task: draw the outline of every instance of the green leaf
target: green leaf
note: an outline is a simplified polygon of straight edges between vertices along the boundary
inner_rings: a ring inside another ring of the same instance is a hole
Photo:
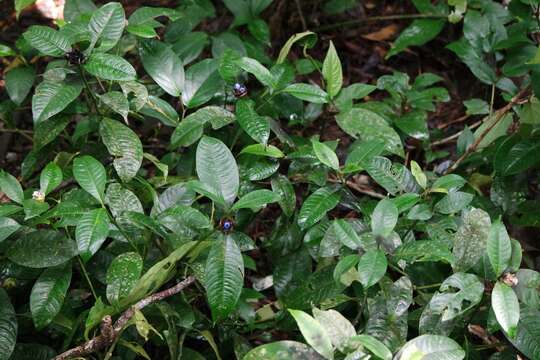
[[[328,94],[323,90],[319,87],[315,85],[300,83],[295,83],[297,84],[292,84],[283,89],[283,92],[287,93],[299,99],[309,102],[319,104],[324,104],[328,102]]]
[[[487,247],[488,238],[491,226],[491,221],[489,215],[484,211],[480,209],[473,209],[464,215],[462,224],[458,229],[454,236],[454,241],[453,254],[455,258],[455,262],[453,265],[454,271],[465,271],[475,265],[485,254]]]
[[[32,288],[30,296],[30,308],[34,325],[39,330],[50,324],[60,311],[64,302],[65,297],[71,281],[72,271],[71,262],[67,262],[59,266],[47,268],[40,276]]]
[[[140,42],[139,51],[141,61],[145,70],[160,87],[171,96],[179,97],[183,90],[185,78],[183,63],[168,44],[155,40],[146,40]]]
[[[8,295],[4,289],[0,287],[0,360],[9,360],[17,341],[17,337],[18,325],[15,311],[11,303]]]
[[[5,73],[5,87],[8,94],[11,100],[17,105],[21,105],[29,93],[34,83],[36,75],[34,67],[23,66],[19,66]]]
[[[280,200],[280,195],[272,191],[265,189],[261,189],[250,192],[239,199],[233,206],[230,210],[235,210],[247,208],[252,209],[258,209],[265,206],[269,203],[276,202]]]
[[[364,141],[382,140],[385,144],[385,150],[402,157],[404,156],[403,147],[399,136],[394,129],[390,127],[384,119],[376,113],[366,109],[360,108],[353,108],[336,116],[337,123],[343,131],[354,137],[359,137]]]
[[[20,227],[19,223],[18,223],[14,220],[10,218],[2,216],[0,216],[0,242],[4,241],[4,240],[17,231]]]
[[[14,262],[20,265],[33,268],[44,268],[59,265],[69,260],[73,257],[77,255],[77,249],[75,243],[60,232],[40,229],[40,230],[26,234],[18,239],[7,251],[7,257]]]
[[[105,198],[105,202],[109,207],[111,212],[114,217],[118,217],[123,213],[127,211],[143,213],[143,208],[141,203],[137,196],[131,191],[122,187],[119,183],[111,183],[107,188]]]
[[[310,345],[320,354],[326,359],[333,359],[333,355],[334,351],[328,334],[320,323],[308,314],[300,310],[289,309],[289,311],[295,320],[302,334],[309,345]]]
[[[416,241],[406,242],[397,248],[393,255],[394,259],[399,260],[403,260],[410,264],[415,262],[436,261],[443,261],[451,265],[454,259],[452,254],[445,243],[439,240],[418,240]]]
[[[260,63],[256,60],[251,58],[243,57],[237,60],[237,65],[245,71],[255,76],[259,82],[273,90],[277,85],[277,81],[272,73]]]
[[[540,356],[540,344],[538,340],[540,337],[540,311],[537,309],[529,307],[522,308],[520,315],[520,320],[516,337],[510,340],[514,346],[526,356],[531,359],[538,359]]]
[[[268,360],[282,360],[286,359],[305,360],[322,360],[323,358],[311,348],[302,343],[293,341],[286,340],[284,341],[274,342],[256,347],[247,353],[241,360],[259,360],[263,359]]]
[[[259,143],[266,145],[270,135],[270,124],[265,118],[257,114],[254,108],[255,105],[253,101],[248,99],[241,99],[236,104],[236,117],[238,122],[244,131],[252,138]]]
[[[65,21],[69,22],[73,22],[79,18],[83,15],[90,15],[96,10],[96,6],[94,4],[91,0],[66,0],[64,6],[63,13],[63,17]]]
[[[63,178],[63,174],[61,168],[54,162],[50,162],[42,171],[40,175],[40,191],[45,195],[49,194],[53,190],[59,186],[62,182]]]
[[[368,250],[365,254],[361,256],[358,265],[358,270],[361,284],[367,289],[375,284],[385,275],[387,268],[387,260],[385,255],[382,251],[378,250]]]
[[[319,189],[309,196],[304,202],[300,210],[298,217],[298,224],[302,229],[306,229],[314,225],[324,217],[328,211],[332,210],[339,202],[339,196],[337,192],[326,187],[324,187]]]
[[[226,204],[231,205],[234,201],[238,193],[239,185],[239,178],[238,167],[233,155],[224,143],[217,139],[207,136],[203,136],[197,147],[196,154],[196,170],[200,181],[211,188],[225,200]]]
[[[87,262],[99,249],[106,239],[109,233],[109,218],[107,212],[104,208],[98,208],[85,213],[78,221],[75,231],[75,238],[77,243],[79,254],[84,262]]]
[[[505,284],[498,281],[495,285],[492,292],[491,304],[497,320],[503,329],[508,334],[510,338],[515,338],[518,330],[517,326],[520,318],[520,308],[517,296],[512,288]]]
[[[362,246],[362,241],[356,231],[353,227],[347,220],[343,219],[335,219],[332,223],[325,234],[323,241],[328,237],[334,238],[340,243],[354,250]]]
[[[186,147],[190,146],[199,140],[202,136],[204,132],[204,124],[193,118],[189,116],[183,120],[176,128],[173,133],[171,137],[171,147]]]
[[[3,170],[0,170],[0,191],[4,193],[8,198],[17,203],[22,204],[24,197],[23,191],[21,185],[15,177],[8,173]]]
[[[450,50],[456,54],[468,67],[475,76],[481,81],[489,85],[494,84],[497,80],[497,75],[492,67],[483,60],[483,55],[473,48],[465,38],[463,38],[446,46]]]
[[[143,261],[140,255],[134,252],[127,252],[118,256],[112,261],[107,270],[106,284],[107,283],[106,293],[109,303],[114,304],[129,295],[133,288],[140,278],[143,267]]]
[[[79,185],[101,203],[103,203],[105,187],[107,179],[105,168],[101,163],[91,156],[87,155],[74,158],[73,165],[73,174],[75,179]]]
[[[130,108],[129,102],[126,96],[122,92],[116,91],[111,91],[99,96],[100,101],[115,112],[121,115],[125,122],[127,122],[129,111],[129,106]]]
[[[434,209],[436,211],[443,214],[453,214],[465,209],[472,201],[475,195],[464,192],[458,191],[449,191],[442,199],[435,204]]]
[[[121,4],[116,2],[111,2],[102,6],[93,13],[88,26],[91,37],[91,42],[89,47],[86,51],[87,55],[94,48],[99,40],[100,44],[98,50],[104,52],[114,47],[121,37],[126,23],[125,14],[124,10]]]
[[[356,335],[356,331],[353,325],[342,315],[338,311],[332,310],[323,311],[313,307],[313,313],[315,320],[319,322],[319,324],[324,324],[327,335],[335,348],[342,350],[348,339]]]
[[[279,174],[271,179],[271,184],[272,190],[280,196],[280,200],[278,202],[282,210],[286,216],[291,217],[295,210],[296,206],[296,195],[292,184],[286,176]]]
[[[68,38],[64,36],[61,32],[55,30],[47,26],[34,25],[29,27],[27,31],[23,33],[24,38],[30,45],[38,50],[44,55],[59,57],[72,50]]]
[[[380,201],[375,208],[371,217],[371,226],[373,235],[378,236],[386,237],[390,235],[394,229],[397,223],[399,213],[398,209],[394,203],[390,199],[386,198]]]
[[[367,349],[372,353],[378,358],[385,360],[392,360],[392,353],[383,343],[372,336],[364,334],[360,334],[353,337],[349,339],[349,343],[359,344]]]
[[[15,0],[14,3],[15,3],[16,17],[19,18],[20,14],[24,9],[33,4],[37,1],[35,0]]]
[[[83,66],[86,71],[95,76],[106,80],[127,81],[136,80],[136,71],[130,63],[121,57],[114,55],[103,53],[95,53],[90,56]]]
[[[317,35],[313,32],[309,31],[305,31],[307,32],[298,33],[291,36],[284,45],[281,50],[276,61],[277,65],[283,63],[286,59],[292,47],[296,42],[301,41],[303,42],[305,47],[308,48],[312,47],[316,43],[317,39]]]
[[[424,189],[427,187],[427,178],[420,166],[416,161],[412,160],[410,164],[411,168],[411,172],[412,174],[415,178],[418,184]]]
[[[537,154],[539,147],[534,141],[520,141],[513,137],[508,137],[497,149],[493,162],[496,172],[502,176],[514,175],[525,171],[538,163]]]
[[[323,63],[322,72],[323,77],[326,83],[326,90],[330,98],[334,98],[338,94],[342,87],[343,83],[343,77],[341,63],[333,43],[331,40],[330,42],[329,48]]]
[[[339,160],[336,154],[329,146],[314,139],[311,139],[311,143],[315,154],[321,163],[337,171],[339,170]]]
[[[191,66],[186,72],[184,86],[182,94],[182,103],[189,108],[194,108],[204,104],[210,100],[219,92],[223,90],[223,83],[219,75],[218,70],[219,61],[214,59],[205,59]]]
[[[457,342],[447,337],[438,335],[422,335],[407,342],[396,355],[393,359],[398,360],[424,360],[433,359],[456,360],[461,360],[465,358],[466,353]]]
[[[416,19],[406,29],[402,31],[390,50],[386,56],[388,58],[401,52],[410,46],[418,46],[423,45],[436,37],[442,30],[446,22],[444,19]]]
[[[241,252],[233,238],[229,235],[225,235],[214,242],[209,254],[205,270],[205,285],[208,301],[214,321],[218,321],[226,318],[229,314],[235,310],[243,286],[244,276],[244,265]]]
[[[164,125],[169,126],[175,127],[178,125],[179,117],[178,113],[175,110],[169,103],[161,99],[154,96],[150,95],[147,100],[143,106],[140,110],[141,113],[147,116],[155,118],[161,121]]]
[[[78,97],[82,90],[82,83],[77,81],[61,82],[54,82],[45,80],[38,85],[32,98],[32,111],[34,123],[35,125],[59,113]]]
[[[113,163],[115,170],[122,181],[126,182],[132,179],[137,173],[142,163],[143,155],[143,150],[141,141],[135,132],[125,125],[118,121],[104,117],[100,123],[99,132],[103,142],[111,155],[115,156]]]
[[[248,154],[260,156],[264,156],[274,158],[281,158],[285,156],[281,150],[275,146],[271,145],[256,144],[252,144],[245,147],[241,150],[240,154]]]
[[[248,24],[248,29],[251,35],[260,42],[264,44],[270,44],[270,30],[267,23],[261,19],[253,19]]]
[[[499,277],[508,268],[512,254],[512,245],[504,224],[499,219],[491,225],[491,226],[487,242],[487,253],[492,267],[497,277]]]

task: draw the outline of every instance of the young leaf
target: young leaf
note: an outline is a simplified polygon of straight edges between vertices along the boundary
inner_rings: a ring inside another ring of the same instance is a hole
[[[378,358],[385,360],[392,360],[392,353],[386,346],[386,345],[374,337],[369,335],[364,334],[360,334],[350,338],[349,343],[354,343],[354,344],[358,343],[367,349],[372,353]]]
[[[278,201],[280,200],[280,195],[272,191],[265,189],[256,190],[249,193],[240,198],[233,206],[230,210],[236,210],[245,208],[254,209],[258,209],[265,206],[266,204]]]
[[[205,286],[209,303],[214,321],[218,321],[226,318],[231,312],[235,310],[243,285],[244,273],[244,265],[241,252],[233,238],[229,235],[225,235],[215,242],[210,250],[206,264],[205,277]]]
[[[107,285],[106,292],[107,300],[112,304],[116,303],[127,296],[131,291],[139,279],[143,268],[143,261],[140,255],[134,252],[126,252],[121,254],[112,261],[107,270],[107,274],[106,281]]]
[[[411,168],[411,172],[414,177],[419,185],[424,189],[427,187],[427,178],[426,176],[419,165],[416,161],[412,160],[410,164]]]
[[[50,162],[42,171],[40,175],[40,190],[44,195],[48,194],[62,183],[63,176],[61,168],[54,162]]]
[[[286,59],[292,47],[295,43],[299,41],[303,41],[306,48],[310,48],[316,43],[317,39],[317,35],[310,31],[305,31],[307,32],[298,33],[291,36],[284,45],[280,51],[276,63],[279,64],[283,63]]]
[[[498,322],[506,333],[507,332],[510,338],[514,338],[517,332],[517,327],[520,317],[520,306],[516,295],[513,289],[504,283],[497,281],[492,292],[491,305]]]
[[[487,253],[492,267],[497,277],[498,277],[508,268],[512,253],[512,245],[504,224],[499,220],[492,224],[490,230],[487,242]]]
[[[203,136],[197,147],[196,154],[196,170],[200,181],[221,195],[227,204],[231,205],[234,201],[238,193],[239,185],[239,174],[237,165],[233,155],[224,143],[217,139],[207,136]]]
[[[312,146],[315,154],[321,163],[337,171],[339,170],[339,160],[336,154],[329,146],[314,139],[311,139]]]
[[[126,182],[132,179],[137,173],[142,163],[143,155],[143,150],[141,141],[135,132],[125,125],[118,121],[106,117],[101,120],[99,130],[102,140],[111,155],[115,156],[113,163],[115,170],[122,181]]]
[[[320,324],[324,324],[326,332],[334,347],[342,350],[348,339],[356,335],[356,331],[353,325],[342,315],[338,311],[330,309],[330,310],[323,311],[313,307],[313,313],[314,317]]]
[[[88,27],[90,32],[91,40],[90,46],[86,51],[88,54],[93,49],[99,40],[100,44],[98,50],[104,52],[114,47],[122,35],[126,22],[124,9],[120,3],[115,2],[111,2],[102,6],[92,14]]]
[[[8,295],[4,289],[0,287],[0,360],[9,360],[15,347],[17,340],[18,325],[15,311]]]
[[[395,204],[389,199],[385,198],[380,201],[375,208],[371,217],[371,226],[373,235],[378,236],[386,237],[390,235],[395,227],[397,223],[399,212]]]
[[[395,360],[432,359],[439,358],[447,360],[461,360],[465,358],[466,353],[457,342],[447,337],[438,335],[422,335],[407,342],[396,355],[394,358]]]
[[[82,216],[77,224],[75,231],[75,238],[77,243],[79,254],[84,262],[88,261],[99,249],[109,234],[109,218],[106,210],[102,208],[97,208],[86,213]]]
[[[15,177],[1,169],[0,174],[0,191],[4,193],[8,198],[17,203],[22,204],[24,197],[23,191],[21,185]]]
[[[62,265],[47,268],[40,276],[32,288],[30,296],[30,308],[34,325],[38,330],[43,328],[52,322],[52,321],[60,311],[70,284],[72,275],[72,265],[69,261]]]
[[[309,196],[304,202],[300,210],[298,217],[298,224],[302,229],[306,229],[314,225],[324,217],[326,213],[335,207],[339,201],[339,197],[338,193],[328,188],[324,187],[319,189]]]
[[[272,145],[254,144],[247,146],[243,148],[240,154],[250,154],[260,156],[265,156],[273,158],[281,158],[285,156],[282,151],[278,148]]]
[[[272,74],[272,73],[256,60],[248,57],[243,57],[238,60],[237,63],[238,66],[247,72],[252,74],[264,85],[273,90],[276,86],[276,80]]]
[[[43,54],[46,55],[59,57],[72,50],[68,38],[63,35],[62,33],[48,26],[34,25],[29,27],[27,31],[23,34],[24,38],[31,46],[35,48]]]
[[[101,163],[91,156],[87,155],[74,158],[73,165],[73,174],[75,179],[80,186],[95,198],[103,204],[105,186],[107,179],[105,169]]]
[[[32,111],[34,123],[35,125],[59,113],[63,110],[73,101],[78,97],[82,90],[82,85],[79,81],[59,82],[54,82],[45,80],[38,85],[32,98]]]
[[[8,94],[11,100],[17,105],[21,105],[30,91],[34,83],[36,75],[35,69],[33,67],[23,66],[19,66],[5,73],[5,87]]]
[[[329,48],[323,63],[322,72],[324,78],[326,82],[326,90],[330,98],[334,98],[338,94],[341,89],[343,82],[343,77],[341,63],[336,51],[336,50],[332,41],[330,41]]]
[[[387,260],[385,255],[382,251],[378,250],[368,250],[365,254],[361,256],[358,265],[358,270],[361,284],[367,289],[375,284],[383,277],[386,272],[387,268]]]
[[[299,83],[295,83],[297,84],[292,84],[286,87],[283,92],[287,93],[299,99],[309,102],[317,104],[324,104],[328,102],[328,94],[323,90],[317,86],[309,84]]]
[[[326,359],[332,360],[334,357],[334,352],[330,338],[324,327],[316,320],[308,314],[300,310],[289,309],[289,311],[295,320],[302,334],[309,345],[310,345],[320,354]]]
[[[258,115],[254,108],[254,101],[246,99],[241,99],[236,104],[236,117],[238,122],[244,131],[252,138],[259,143],[265,145],[267,144],[270,134],[270,125],[266,118]]]
[[[84,64],[84,69],[89,73],[104,80],[127,81],[136,80],[136,72],[132,65],[126,60],[121,57],[114,55],[103,53],[95,53],[90,56]]]
[[[170,95],[177,97],[183,92],[185,77],[183,63],[168,44],[155,40],[146,40],[140,42],[139,51],[141,61],[146,71],[158,85]]]

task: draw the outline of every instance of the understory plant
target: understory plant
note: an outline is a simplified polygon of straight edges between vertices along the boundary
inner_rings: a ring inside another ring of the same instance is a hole
[[[540,6],[537,0],[485,0],[411,1],[418,12],[385,55],[390,61],[435,39],[443,41],[455,64],[466,67],[472,82],[487,89],[488,96],[466,99],[463,119],[477,119],[449,140],[441,129],[428,121],[437,109],[452,100],[446,79],[434,73],[389,72],[368,83],[350,83],[335,45],[340,37],[321,40],[311,30],[295,34],[274,50],[266,12],[274,6],[271,0],[181,0],[176,8],[138,6],[128,17],[120,2],[95,5],[91,0],[65,0],[64,17],[53,26],[32,25],[12,44],[1,46],[6,91],[0,102],[1,128],[33,144],[21,163],[0,170],[0,360],[89,358],[106,359],[403,359],[540,359],[540,274],[535,269],[535,257],[524,251],[518,229],[540,227],[538,180],[540,52],[537,47]],[[337,15],[358,5],[356,1],[324,1],[323,11]],[[225,7],[232,23],[225,29],[210,26]],[[14,1],[18,13],[32,1]],[[453,37],[438,34],[451,28]]]

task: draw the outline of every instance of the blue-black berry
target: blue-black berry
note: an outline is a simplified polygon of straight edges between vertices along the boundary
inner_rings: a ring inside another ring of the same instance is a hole
[[[234,224],[234,223],[231,219],[225,218],[220,220],[220,227],[221,231],[225,232],[229,232],[233,230]]]
[[[246,96],[248,93],[247,87],[244,85],[239,83],[235,83],[233,86],[233,93],[235,97],[240,98]]]
[[[68,61],[71,65],[78,65],[83,63],[85,59],[84,55],[81,51],[77,49],[73,49],[72,51],[68,52],[65,56]]]

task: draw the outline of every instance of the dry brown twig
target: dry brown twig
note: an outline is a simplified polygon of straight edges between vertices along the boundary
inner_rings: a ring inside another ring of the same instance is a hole
[[[105,316],[102,320],[100,331],[101,334],[74,348],[70,349],[54,358],[54,360],[64,360],[79,357],[93,353],[103,349],[109,346],[115,342],[128,322],[134,315],[136,310],[140,310],[153,303],[164,299],[178,293],[195,282],[195,277],[190,276],[185,279],[174,286],[163,291],[152,294],[136,303],[128,309],[112,324],[112,319],[110,315]]]

